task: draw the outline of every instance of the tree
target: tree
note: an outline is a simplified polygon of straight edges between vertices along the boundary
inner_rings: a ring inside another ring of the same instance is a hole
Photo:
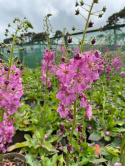
[[[62,37],[63,37],[63,33],[59,30],[58,29],[55,33],[54,37],[57,41],[58,44],[58,40]]]
[[[59,30],[58,29],[55,33],[54,37],[57,38],[61,38],[63,35],[63,33]]]
[[[42,33],[35,34],[32,39],[32,41],[40,41],[45,42],[47,40],[48,34],[45,32],[40,32]]]
[[[104,27],[115,25],[119,22],[117,21],[120,21],[120,19],[125,19],[125,6],[120,12],[116,13],[115,13],[108,18],[107,23]]]
[[[25,41],[30,42],[31,42],[33,38],[36,34],[35,32],[29,32],[23,35],[25,36],[23,37]]]
[[[13,38],[11,37],[12,38],[8,38],[4,39],[4,43],[7,44],[12,44]]]

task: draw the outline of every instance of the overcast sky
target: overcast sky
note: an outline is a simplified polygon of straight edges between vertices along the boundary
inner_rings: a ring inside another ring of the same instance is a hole
[[[75,9],[75,4],[76,0],[0,0],[0,42],[2,42],[5,37],[4,38],[5,29],[8,28],[8,23],[12,23],[12,20],[16,17],[20,17],[22,20],[25,16],[31,22],[34,27],[34,29],[28,31],[32,31],[37,33],[39,32],[43,32],[43,20],[44,16],[51,12],[52,16],[50,19],[53,29],[53,31],[59,30],[63,31],[63,28],[65,28],[69,31],[72,32],[71,30],[73,25],[79,29],[84,29],[85,23],[85,21],[80,15],[76,16],[75,13],[76,7]],[[99,17],[93,16],[91,17],[91,21],[95,23],[93,28],[97,28],[102,27],[106,24],[108,17],[114,13],[118,12],[125,7],[125,0],[99,0],[99,4],[95,4],[93,10],[94,11],[101,10],[105,5],[107,9],[105,13],[102,18],[97,18]],[[87,12],[86,12],[80,8],[79,8],[82,13],[85,17],[87,16]],[[92,0],[84,0],[85,3],[91,4]]]

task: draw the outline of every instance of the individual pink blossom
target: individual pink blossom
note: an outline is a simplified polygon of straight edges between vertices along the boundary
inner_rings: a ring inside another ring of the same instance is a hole
[[[71,107],[72,102],[76,100],[76,96],[74,92],[70,89],[63,86],[58,93],[57,92],[56,98],[61,100],[61,101],[64,105],[69,107],[70,105]]]
[[[107,52],[111,51],[109,49],[109,47],[105,47],[105,51]]]
[[[116,51],[118,49],[119,45],[117,43],[114,48]]]
[[[90,125],[87,127],[90,131],[92,129],[92,125]]]
[[[105,134],[107,136],[111,135],[110,134],[110,132],[106,131]]]
[[[120,75],[123,76],[125,75],[125,73],[123,72],[121,72]]]
[[[62,102],[60,102],[59,105],[57,112],[59,112],[60,116],[62,119],[66,118],[69,112],[69,109],[65,109],[65,108]]]
[[[122,134],[119,134],[118,137],[118,141],[122,136]]]
[[[57,69],[56,75],[57,75],[61,82],[62,83],[69,84],[72,80],[75,74],[75,70],[74,72],[73,67],[72,69],[70,65],[67,66],[66,64],[61,64],[59,65],[58,65],[60,69],[58,71]]]
[[[121,166],[121,163],[115,163],[114,166]]]
[[[85,117],[89,120],[91,120],[92,114],[93,114],[91,105],[87,105],[85,108],[86,110]]]
[[[88,79],[86,79],[86,74],[85,73],[81,73],[81,72],[77,74],[74,76],[74,83],[73,88],[75,92],[80,93],[81,93],[85,90],[91,86],[87,85]]]
[[[80,106],[82,107],[86,107],[87,105],[87,99],[86,95],[81,93],[79,96],[80,102]]]

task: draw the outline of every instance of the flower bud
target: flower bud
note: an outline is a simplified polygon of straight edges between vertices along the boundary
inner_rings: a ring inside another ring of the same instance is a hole
[[[79,9],[75,10],[76,14],[75,12],[75,15],[79,15]]]
[[[8,48],[7,53],[10,54],[10,50]]]
[[[107,136],[111,135],[110,134],[110,132],[106,131],[105,134]]]
[[[98,16],[98,18],[101,18],[103,15],[101,12]]]
[[[8,29],[4,29],[6,30],[7,33],[8,31]]]
[[[75,27],[73,25],[72,30],[75,31]]]
[[[21,68],[22,71],[23,69],[23,65],[19,68]]]
[[[14,91],[15,89],[13,86],[12,90]]]
[[[105,12],[106,11],[106,7],[103,7],[102,11]]]
[[[96,40],[94,39],[96,38],[92,39],[91,44],[95,44]]]
[[[75,6],[76,8],[79,4],[76,0],[76,2]]]
[[[8,27],[10,27],[11,26],[9,22]]]
[[[4,68],[5,71],[8,71],[8,67],[6,65]]]
[[[76,155],[74,158],[74,162],[76,163],[78,158]]]
[[[3,53],[1,52],[0,51],[0,55],[3,56]]]
[[[57,162],[57,166],[59,166],[60,160],[57,160],[56,164]]]
[[[17,46],[19,43],[17,40],[16,42]]]
[[[18,59],[17,64],[20,64],[22,62],[19,60]]]
[[[8,82],[10,81],[6,80],[5,79],[4,84],[8,85],[10,83]]]
[[[90,21],[88,25],[88,27],[93,27],[93,25],[94,23]]]
[[[46,135],[45,138],[45,140],[48,140],[48,135]]]
[[[72,38],[69,37],[68,42],[68,43],[72,43]]]
[[[122,136],[122,134],[119,134],[118,139],[119,140]]]
[[[94,0],[94,3],[98,3],[98,0]]]
[[[71,148],[71,145],[70,142],[67,146],[67,149],[70,155]]]
[[[81,59],[81,56],[80,58],[79,53],[77,53],[74,55],[74,59],[79,60]]]
[[[80,1],[80,6],[83,6],[84,4],[83,0]]]

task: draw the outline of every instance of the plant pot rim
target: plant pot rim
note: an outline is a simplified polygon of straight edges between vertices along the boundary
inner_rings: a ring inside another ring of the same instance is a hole
[[[26,159],[25,156],[19,153],[13,152],[9,153],[7,153],[3,155],[0,159],[0,160],[6,157],[11,156],[17,157],[17,159],[21,160],[21,161],[26,163]]]

